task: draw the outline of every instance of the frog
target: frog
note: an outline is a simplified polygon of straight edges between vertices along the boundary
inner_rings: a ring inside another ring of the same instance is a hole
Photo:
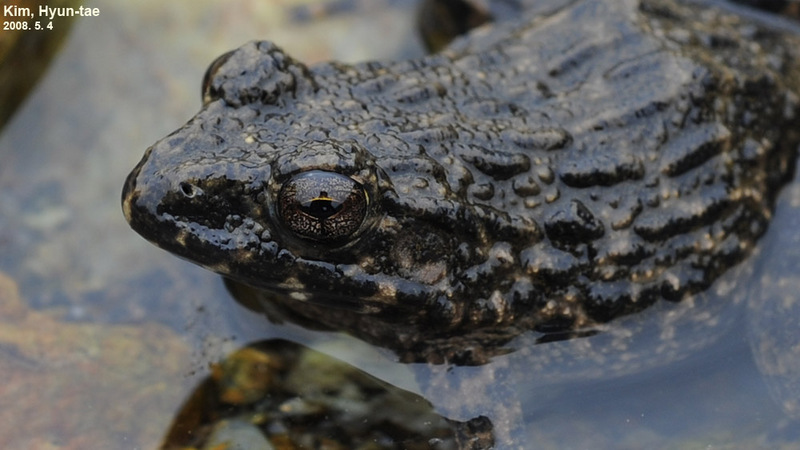
[[[302,64],[269,41],[254,41],[218,58],[204,76],[201,111],[185,125],[149,148],[126,180],[121,198],[124,215],[134,230],[163,249],[224,276],[235,296],[251,298],[270,314],[313,327],[343,331],[394,352],[401,363],[426,362],[441,378],[455,366],[495,366],[510,353],[529,362],[529,371],[546,365],[543,348],[568,349],[576,365],[597,349],[620,347],[620,338],[647,327],[674,330],[654,334],[668,350],[680,334],[688,334],[696,345],[712,326],[729,323],[716,316],[726,299],[706,300],[709,291],[720,297],[736,292],[749,270],[741,267],[770,223],[776,195],[792,176],[800,134],[800,68],[798,28],[777,19],[713,1],[647,0],[551,0],[518,2],[511,13],[489,11],[496,20],[459,37],[434,54],[407,61]],[[686,321],[690,333],[674,333],[676,316]]]
[[[775,194],[790,175],[798,134],[793,124],[798,113],[796,37],[772,31],[707,7],[660,1],[633,2],[555,2],[552,9],[467,36],[439,53],[413,61],[305,66],[269,42],[252,42],[216,61],[207,72],[203,94],[205,106],[187,125],[151,147],[125,182],[122,208],[132,228],[161,247],[241,283],[274,292],[289,309],[318,321],[340,314],[396,320],[413,329],[394,346],[432,359],[419,345],[455,335],[487,334],[503,340],[526,328],[557,339],[644,309],[659,301],[676,301],[708,287],[724,271],[747,256],[768,223]],[[578,30],[574,24],[595,16],[596,29]],[[467,357],[455,350],[443,353],[444,361]],[[709,15],[709,20],[691,20],[697,14]]]

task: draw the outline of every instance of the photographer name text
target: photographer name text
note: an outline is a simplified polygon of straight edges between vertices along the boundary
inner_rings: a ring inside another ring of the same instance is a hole
[[[96,17],[100,15],[100,9],[96,7],[92,8],[83,6],[73,7],[50,7],[46,5],[40,5],[37,10],[33,8],[16,6],[17,5],[3,5],[3,30],[50,30],[54,29],[53,20],[57,18],[78,16],[83,17]]]

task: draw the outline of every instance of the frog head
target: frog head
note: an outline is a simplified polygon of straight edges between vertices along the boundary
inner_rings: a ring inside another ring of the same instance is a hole
[[[380,124],[370,124],[365,106],[343,92],[344,83],[331,81],[331,72],[347,72],[347,67],[326,66],[313,73],[268,42],[252,43],[219,58],[209,69],[204,82],[202,110],[184,126],[151,147],[128,177],[122,196],[124,214],[134,230],[161,248],[241,283],[286,295],[290,300],[383,314],[403,312],[398,317],[423,316],[448,328],[476,315],[460,298],[483,293],[487,305],[492,294],[485,279],[492,269],[509,270],[508,246],[493,244],[487,224],[499,222],[494,212],[467,207],[460,201],[452,174],[431,158],[390,133],[364,133],[365,128],[380,128]],[[505,305],[496,298],[490,315],[497,321]],[[475,284],[483,276],[484,288]],[[395,156],[387,148],[399,150]]]

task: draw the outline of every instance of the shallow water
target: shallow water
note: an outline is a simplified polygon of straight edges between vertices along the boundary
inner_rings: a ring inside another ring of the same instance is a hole
[[[397,365],[386,352],[333,333],[310,332],[289,324],[272,325],[232,300],[219,277],[156,249],[129,230],[118,205],[122,181],[149,145],[187,121],[200,106],[199,84],[206,65],[220,54],[253,38],[270,38],[302,61],[396,58],[420,52],[406,6],[382,7],[305,21],[292,21],[290,1],[114,2],[107,0],[87,4],[101,9],[100,17],[76,19],[70,38],[40,84],[0,136],[0,363],[6,382],[0,393],[0,418],[0,448],[27,448],[48,445],[58,448],[105,447],[156,448],[185,400],[209,374],[208,364],[252,342],[282,337],[325,352],[406,390],[430,394],[425,368]],[[735,321],[728,331],[687,358],[638,373],[606,377],[554,377],[532,370],[524,350],[499,359],[519,375],[502,394],[520,398],[524,425],[512,431],[529,448],[800,448],[799,427],[772,398],[797,398],[797,384],[767,383],[751,350],[776,323],[737,316],[742,308],[732,311]],[[757,275],[738,289],[752,308],[759,309],[762,285],[773,286],[779,282],[757,283],[763,276],[788,273],[788,284],[800,267],[786,242],[796,242],[796,234],[789,232],[800,219],[800,189],[784,191],[775,221],[760,246],[766,249],[748,263]],[[432,398],[442,413],[454,414],[443,399]],[[797,372],[787,371],[777,375],[797,380]],[[452,370],[454,378],[477,369]],[[798,318],[790,318],[783,328],[796,327]]]

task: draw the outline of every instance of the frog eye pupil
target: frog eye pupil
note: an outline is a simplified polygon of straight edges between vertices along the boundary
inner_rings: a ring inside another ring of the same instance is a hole
[[[338,242],[349,237],[358,230],[366,217],[368,202],[368,195],[361,184],[344,175],[325,171],[310,171],[298,174],[284,184],[279,194],[278,209],[279,219],[286,228],[301,238],[324,242]]]
[[[327,191],[320,191],[319,195],[313,198],[306,204],[301,205],[301,209],[308,214],[323,220],[331,216],[335,213],[340,210],[342,203],[336,202],[333,198],[329,197]]]

